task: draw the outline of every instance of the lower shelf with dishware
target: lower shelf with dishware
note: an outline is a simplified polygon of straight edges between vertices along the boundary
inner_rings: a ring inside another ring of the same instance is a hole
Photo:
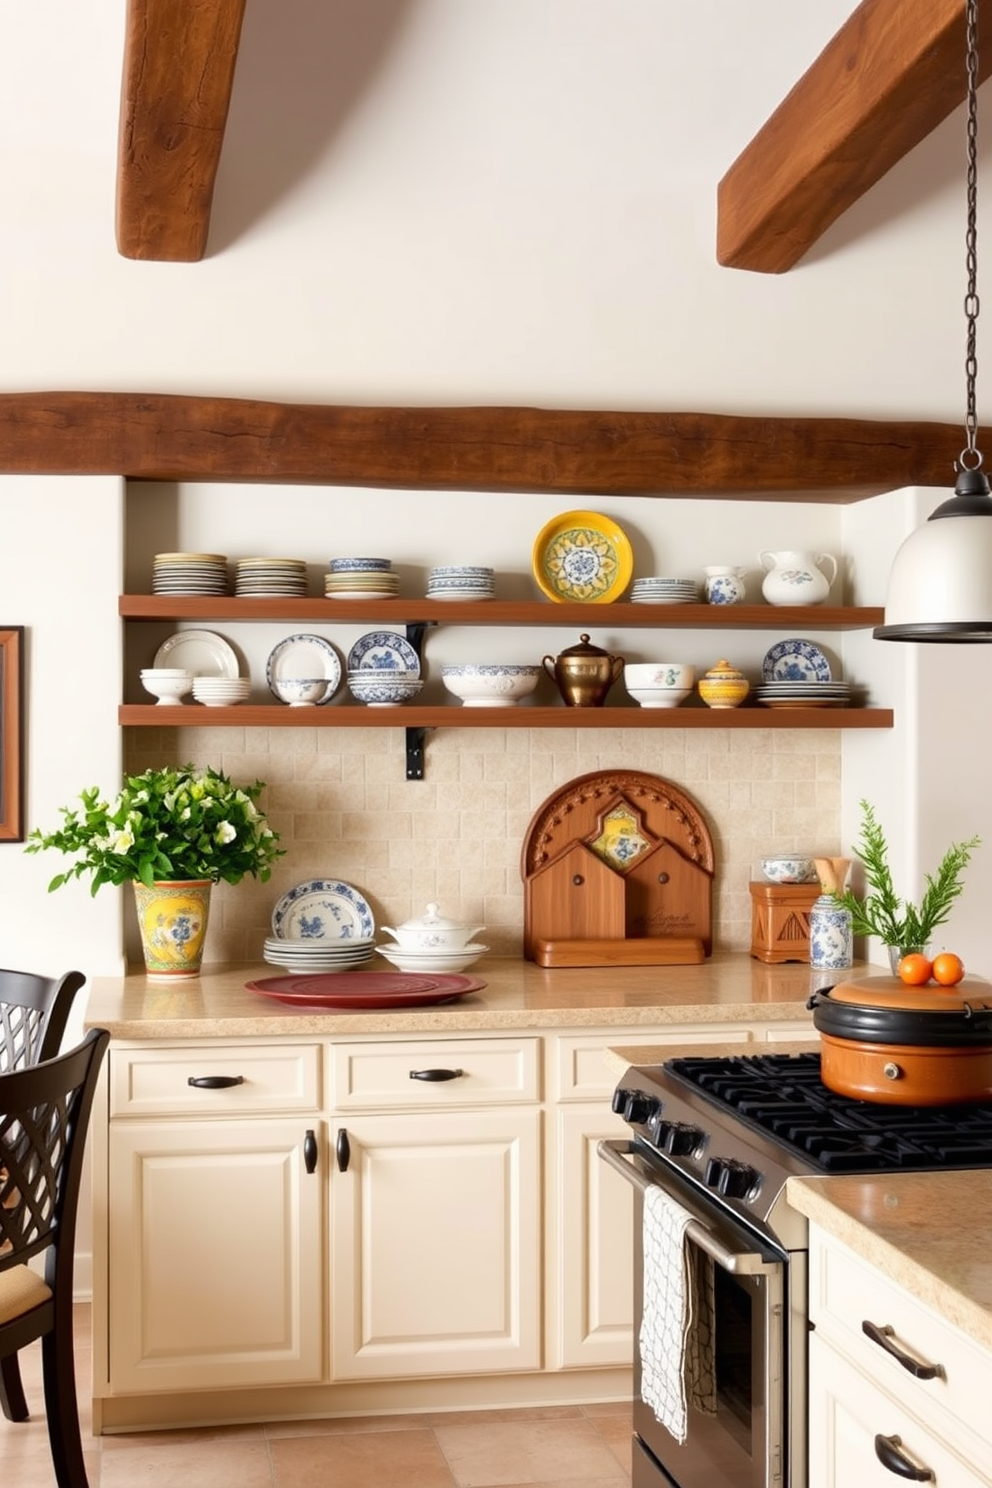
[[[304,720],[298,710],[275,703],[212,707],[206,713],[190,705],[163,710],[159,705],[121,704],[117,713],[121,726],[156,727],[236,726],[241,727],[299,727],[303,723],[323,727],[368,727],[447,728],[455,727],[580,728],[829,728],[892,728],[894,719],[893,709],[854,707],[793,707],[773,710],[762,706],[714,709],[689,707],[657,709],[631,706],[576,708],[564,705],[466,708],[453,705],[399,705],[395,707],[335,706],[308,709]]]

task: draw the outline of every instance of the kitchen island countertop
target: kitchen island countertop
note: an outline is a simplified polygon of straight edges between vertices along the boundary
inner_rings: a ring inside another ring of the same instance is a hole
[[[482,958],[466,974],[483,980],[486,986],[453,1002],[409,1008],[345,1010],[291,1007],[246,989],[246,982],[280,975],[278,968],[263,963],[205,968],[200,976],[175,985],[151,981],[141,971],[119,978],[96,978],[91,985],[86,1017],[86,1027],[103,1026],[118,1040],[440,1032],[456,1034],[534,1029],[616,1027],[809,1020],[810,967],[802,963],[764,964],[744,953],[718,952],[702,963],[684,966],[572,968],[545,969],[521,958]]]

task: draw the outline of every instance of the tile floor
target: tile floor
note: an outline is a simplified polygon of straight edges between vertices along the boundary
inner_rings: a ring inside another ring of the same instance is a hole
[[[80,1411],[90,1488],[309,1488],[467,1488],[629,1488],[631,1417],[628,1405],[444,1413],[265,1424],[93,1438],[90,1432],[89,1384],[90,1354],[89,1306],[77,1307],[77,1376],[80,1382]],[[22,1375],[33,1418],[15,1426],[0,1415],[0,1483],[6,1488],[54,1488],[40,1381],[40,1345],[34,1345],[22,1354]]]

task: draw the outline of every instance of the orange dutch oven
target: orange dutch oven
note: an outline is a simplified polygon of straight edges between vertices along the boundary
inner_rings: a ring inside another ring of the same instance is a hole
[[[808,1002],[821,1040],[821,1079],[830,1090],[857,1099],[905,1106],[938,1106],[992,1101],[992,984],[983,978],[967,977],[954,987],[904,985],[896,976],[867,974],[814,993]]]

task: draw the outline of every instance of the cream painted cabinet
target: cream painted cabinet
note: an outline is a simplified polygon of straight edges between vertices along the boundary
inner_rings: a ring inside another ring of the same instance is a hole
[[[810,1317],[813,1325],[809,1355],[809,1488],[890,1488],[895,1479],[936,1482],[943,1488],[989,1488],[992,1483],[992,1425],[988,1405],[992,1394],[992,1355],[907,1291],[813,1225],[810,1232]]]
[[[266,1051],[256,1048],[112,1050],[110,1068],[112,1117],[107,1148],[108,1345],[110,1389],[127,1393],[219,1388],[319,1380],[323,1366],[321,1228],[327,1152],[318,1112],[319,1050],[296,1046]]]
[[[541,1169],[542,1115],[538,1104],[540,1040],[515,1038],[344,1046],[335,1049],[335,1165],[330,1186],[331,1376],[333,1380],[421,1377],[540,1369],[542,1361],[541,1250]]]

